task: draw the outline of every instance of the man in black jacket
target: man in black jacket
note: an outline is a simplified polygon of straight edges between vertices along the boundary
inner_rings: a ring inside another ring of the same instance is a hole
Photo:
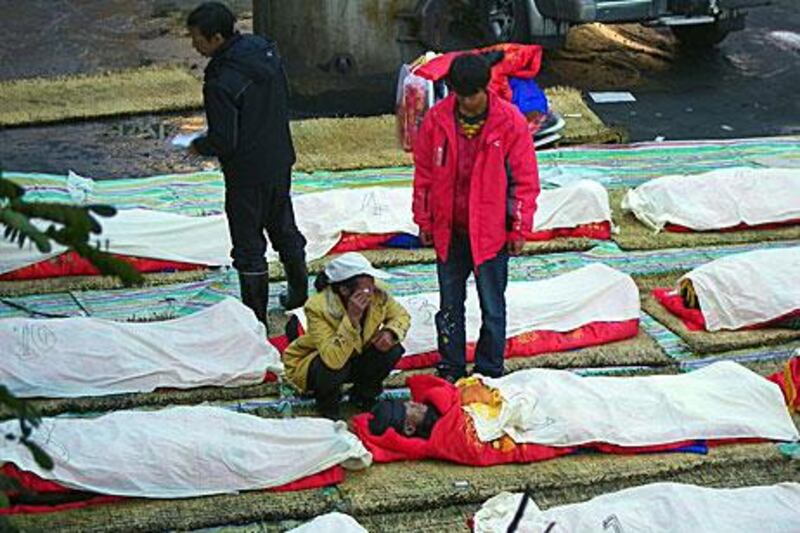
[[[225,208],[233,245],[233,266],[238,270],[243,303],[253,309],[259,320],[266,324],[268,285],[265,230],[285,269],[289,288],[279,299],[288,310],[303,305],[307,297],[307,275],[304,249],[306,242],[296,225],[290,196],[291,168],[296,159],[288,121],[287,82],[284,68],[275,43],[254,35],[243,35],[234,31],[235,16],[224,4],[208,1],[196,8],[188,17],[187,22],[194,49],[211,60],[206,68],[203,91],[208,133],[192,142],[190,152],[204,156],[219,157],[225,179]]]

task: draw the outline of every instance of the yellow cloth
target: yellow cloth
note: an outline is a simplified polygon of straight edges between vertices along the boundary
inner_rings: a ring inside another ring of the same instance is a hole
[[[345,366],[347,361],[367,348],[370,340],[379,329],[386,328],[395,334],[399,342],[403,341],[410,326],[410,315],[393,297],[380,288],[374,292],[362,325],[353,326],[339,297],[330,287],[308,299],[304,308],[307,321],[305,333],[288,346],[283,356],[286,379],[301,391],[307,391],[307,375],[310,364],[317,357],[321,357],[324,364],[329,368],[337,370]]]

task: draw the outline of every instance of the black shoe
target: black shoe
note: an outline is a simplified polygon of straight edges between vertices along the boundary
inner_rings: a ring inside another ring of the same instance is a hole
[[[436,373],[435,375],[440,378],[452,384],[454,384],[461,378],[465,377],[465,374],[459,374],[448,370],[442,369],[437,369]]]
[[[298,308],[304,305],[308,297],[308,276],[306,264],[304,259],[291,261],[284,264],[288,287],[287,291],[280,295],[279,300],[282,306],[288,310]]]
[[[239,272],[239,278],[242,303],[252,309],[258,320],[267,327],[267,306],[269,290],[269,278],[267,273],[253,273]]]

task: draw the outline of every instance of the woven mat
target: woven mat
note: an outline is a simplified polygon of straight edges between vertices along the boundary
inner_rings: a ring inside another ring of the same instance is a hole
[[[774,230],[755,230],[724,232],[683,233],[663,231],[659,233],[655,233],[637,220],[631,213],[623,213],[620,205],[626,191],[610,191],[610,199],[614,224],[619,228],[619,232],[612,237],[623,250],[647,250],[673,248],[689,248],[714,245],[731,245],[777,241],[800,240],[800,225],[796,225]]]
[[[769,328],[753,330],[708,332],[704,331],[689,331],[680,319],[665,309],[650,293],[650,288],[657,287],[674,287],[680,275],[676,274],[667,274],[659,276],[650,276],[644,280],[639,280],[641,290],[642,306],[644,310],[680,337],[695,354],[704,354],[731,351],[748,348],[755,348],[784,343],[795,340],[800,340],[800,331],[782,328]]]

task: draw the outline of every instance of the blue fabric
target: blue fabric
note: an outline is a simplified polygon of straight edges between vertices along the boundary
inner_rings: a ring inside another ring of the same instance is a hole
[[[702,440],[697,440],[693,444],[677,449],[671,451],[674,453],[687,453],[702,454],[704,455],[708,453],[708,446],[706,441]]]
[[[466,287],[467,280],[474,269],[468,236],[454,233],[447,261],[436,263],[440,294],[440,309],[435,318],[439,351],[442,358],[438,368],[440,373],[457,378],[463,377],[466,372],[466,346],[465,313]],[[475,353],[475,372],[492,378],[503,375],[506,338],[506,308],[505,293],[508,277],[508,256],[504,248],[496,257],[481,264],[477,269],[476,282],[482,316],[482,323]]]
[[[421,241],[419,240],[418,236],[406,233],[401,233],[389,239],[384,245],[384,247],[410,249],[416,249],[422,247]]]
[[[549,106],[546,96],[533,78],[528,79],[520,78],[510,78],[509,83],[512,90],[512,101],[520,110],[524,114],[536,111],[545,114],[549,112]]]

